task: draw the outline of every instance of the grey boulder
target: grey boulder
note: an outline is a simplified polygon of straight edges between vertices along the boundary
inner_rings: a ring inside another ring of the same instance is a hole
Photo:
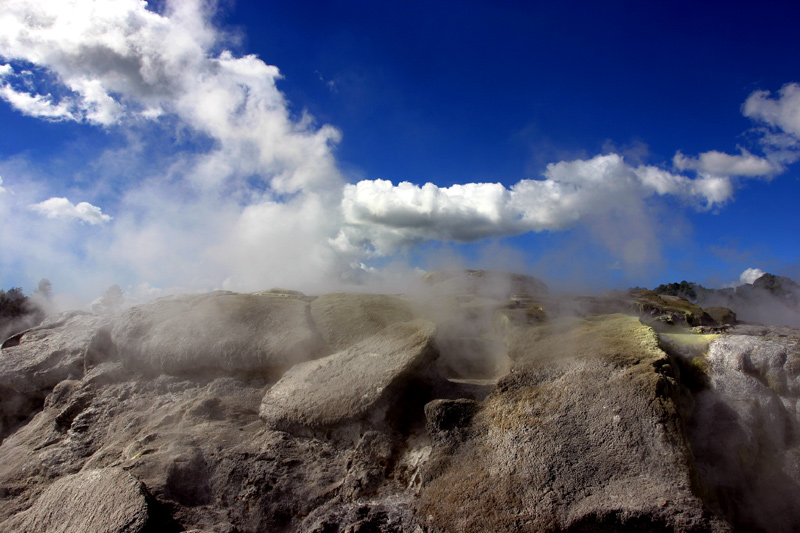
[[[285,374],[263,397],[260,413],[261,418],[270,428],[299,433],[364,422],[368,425],[382,426],[387,410],[397,401],[413,378],[417,377],[438,355],[434,343],[435,325],[427,320],[418,319],[391,325],[377,335],[364,340],[345,350],[321,359],[297,365]]]
[[[0,530],[5,532],[70,533],[80,531],[102,533],[134,533],[145,531],[151,514],[144,485],[120,468],[107,468],[84,471],[60,478],[49,486],[29,509],[14,516],[0,525]]]
[[[331,293],[319,297],[311,303],[311,314],[318,329],[332,351],[337,352],[377,333],[393,323],[409,321],[413,316],[408,304],[400,298],[388,295],[355,293]]]
[[[41,325],[14,336],[4,342],[0,357],[0,386],[12,387],[20,392],[48,391],[61,381],[70,377],[79,379],[83,373],[83,360],[86,350],[93,338],[98,327],[108,320],[104,318],[85,313],[71,312],[53,317]]]
[[[110,332],[111,340],[127,369],[147,373],[164,373],[172,375],[213,374],[266,375],[279,374],[294,364],[316,358],[325,353],[324,346],[310,319],[308,304],[300,299],[268,294],[241,294],[217,291],[208,294],[168,297],[129,310],[116,319]]]

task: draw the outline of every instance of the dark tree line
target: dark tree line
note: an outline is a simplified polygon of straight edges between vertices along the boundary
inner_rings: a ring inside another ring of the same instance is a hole
[[[698,289],[701,293],[706,289],[700,285],[692,282],[688,282],[684,280],[679,283],[672,283],[660,285],[653,290],[658,294],[663,294],[682,297],[693,302],[697,300],[698,296]]]
[[[47,309],[51,302],[52,294],[52,286],[49,280],[43,278],[39,283],[38,287],[30,297],[25,295],[21,287],[13,287],[8,290],[0,289],[0,343],[8,337],[38,324],[44,319],[47,313]]]

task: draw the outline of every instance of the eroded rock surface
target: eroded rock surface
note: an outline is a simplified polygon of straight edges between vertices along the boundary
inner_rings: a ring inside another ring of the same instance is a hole
[[[427,279],[428,292],[404,296],[339,294],[310,297],[285,289],[245,295],[224,292],[167,298],[106,318],[85,314],[64,314],[5,343],[0,354],[0,408],[6,437],[0,444],[0,531],[136,531],[277,532],[618,531],[798,531],[799,474],[798,330],[742,324],[704,336],[683,327],[704,317],[683,300],[624,293],[606,297],[556,299],[533,278],[472,271],[435,273]],[[659,337],[644,321],[673,317]]]
[[[692,531],[727,530],[726,525],[712,516],[692,490],[691,459],[675,404],[676,387],[665,353],[660,350],[654,332],[634,318],[614,315],[533,329],[520,337],[538,340],[517,346],[516,365],[475,414],[471,437],[453,453],[447,448],[447,459],[433,463],[432,479],[421,494],[421,513],[430,527],[442,531],[610,531],[659,530]]]
[[[0,439],[4,438],[42,405],[44,399],[57,384],[68,379],[79,379],[83,374],[85,353],[95,335],[97,328],[106,323],[107,319],[84,313],[71,312],[51,317],[39,326],[21,333],[7,340],[0,351]]]
[[[78,532],[138,533],[147,531],[148,525],[155,526],[152,522],[153,516],[143,484],[120,468],[90,470],[62,477],[49,486],[29,509],[0,524],[0,531],[63,533]]]
[[[105,318],[83,313],[66,313],[51,318],[43,324],[15,336],[13,343],[6,341],[0,355],[0,385],[13,388],[20,392],[49,391],[63,379],[80,377],[83,373],[84,355],[98,327],[107,322]]]

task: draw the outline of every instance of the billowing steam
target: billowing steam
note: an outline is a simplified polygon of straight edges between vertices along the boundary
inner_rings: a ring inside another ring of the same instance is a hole
[[[142,286],[149,296],[153,287],[199,289],[222,287],[245,291],[280,285],[312,290],[369,281],[377,276],[369,261],[426,240],[465,242],[530,232],[561,231],[591,219],[593,227],[621,227],[625,245],[612,238],[600,239],[623,265],[640,265],[653,255],[652,225],[647,220],[648,205],[666,195],[698,209],[718,208],[731,200],[739,179],[771,178],[797,158],[800,135],[798,85],[786,85],[776,100],[764,91],[752,94],[742,111],[761,125],[764,158],[744,150],[734,155],[713,151],[693,157],[677,153],[671,165],[632,165],[615,153],[549,164],[541,179],[524,179],[509,188],[497,183],[472,183],[442,187],[372,179],[353,183],[338,168],[333,152],[342,135],[334,126],[317,124],[306,112],[296,117],[278,87],[280,71],[254,55],[237,56],[230,51],[230,37],[212,24],[210,4],[198,0],[172,1],[158,14],[140,0],[93,2],[78,0],[7,0],[0,5],[0,98],[21,113],[44,120],[78,122],[105,129],[117,144],[92,157],[85,171],[63,175],[58,164],[40,164],[21,157],[0,161],[0,201],[2,266],[21,265],[33,281],[48,274],[57,284],[93,293],[113,282]]]

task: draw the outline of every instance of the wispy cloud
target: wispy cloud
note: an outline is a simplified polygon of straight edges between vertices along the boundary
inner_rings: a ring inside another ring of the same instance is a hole
[[[21,113],[39,118],[56,120],[75,119],[67,104],[63,102],[55,103],[51,95],[30,94],[21,91],[17,91],[8,84],[0,86],[0,96]]]
[[[735,155],[726,154],[718,151],[704,152],[693,158],[684,156],[680,151],[673,157],[673,164],[678,171],[693,170],[702,174],[720,177],[738,176],[743,177],[769,177],[781,171],[775,164],[764,158],[756,156],[742,149],[741,154]]]
[[[766,90],[756,91],[749,96],[742,107],[743,114],[763,125],[761,141],[768,158],[779,164],[792,163],[800,159],[800,83],[788,83],[782,87],[775,98]]]

